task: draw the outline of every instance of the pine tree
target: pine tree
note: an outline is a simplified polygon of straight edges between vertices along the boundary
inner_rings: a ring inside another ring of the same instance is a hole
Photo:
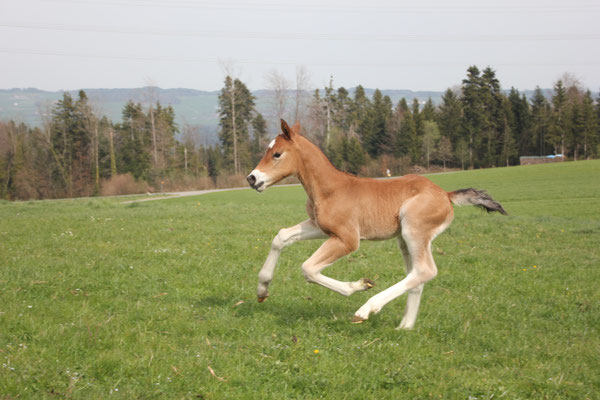
[[[366,150],[374,159],[384,152],[391,152],[393,149],[392,137],[388,136],[387,125],[389,119],[392,113],[392,106],[390,98],[387,96],[383,96],[380,90],[376,88],[373,97],[372,107],[369,108],[369,127],[370,131],[363,142]]]
[[[267,129],[266,125],[266,121],[261,113],[256,112],[255,116],[252,120],[252,133],[253,131],[251,148],[252,158],[252,164],[255,165],[260,161],[264,152],[264,147],[266,140]]]
[[[248,168],[250,163],[248,126],[251,119],[255,104],[255,98],[250,92],[244,83],[227,75],[224,85],[219,96],[219,105],[220,125],[219,137],[223,150],[225,160],[232,170],[235,175],[239,175],[244,168]]]
[[[418,163],[422,161],[423,155],[423,137],[425,132],[424,127],[424,123],[425,121],[421,113],[419,100],[416,98],[414,98],[411,107],[411,112],[412,122],[414,126],[414,135],[413,142],[411,148],[411,156],[413,163]]]
[[[516,88],[511,88],[508,99],[510,106],[510,112],[512,116],[511,120],[509,122],[512,135],[517,146],[517,151],[519,155],[526,155],[535,154],[535,150],[536,148],[532,134],[531,125],[531,111],[525,95],[521,96]]]
[[[348,140],[347,149],[346,159],[347,171],[354,174],[359,174],[361,167],[365,165],[366,161],[364,151],[360,142],[357,138],[353,136]]]
[[[552,97],[552,103],[553,107],[550,131],[548,140],[553,145],[555,154],[561,154],[566,155],[566,133],[567,125],[565,115],[566,114],[567,98],[566,91],[561,80],[559,80],[554,87],[554,93]]]
[[[442,103],[439,107],[437,115],[437,120],[441,135],[448,138],[451,143],[452,147],[456,147],[458,141],[461,137],[461,119],[462,111],[461,102],[451,89],[447,89],[442,98]]]
[[[518,145],[515,140],[512,127],[519,125],[514,121],[518,118],[513,114],[513,104],[509,98],[505,98],[503,104],[504,112],[503,110],[504,119],[503,128],[499,140],[501,147],[501,152],[499,156],[500,161],[499,165],[509,166],[511,163],[516,164],[518,152]],[[517,93],[517,99],[521,100]]]
[[[364,118],[366,113],[367,113],[370,106],[370,101],[366,95],[364,88],[359,84],[354,91],[354,96],[352,104],[352,111],[354,115],[353,120],[356,121],[360,121]]]
[[[120,173],[131,173],[135,179],[150,180],[150,174],[152,163],[152,138],[151,133],[147,128],[147,118],[140,103],[134,103],[130,100],[124,107],[122,111],[122,123],[115,126],[115,143],[116,163],[119,167]]]
[[[352,111],[352,100],[349,95],[349,92],[343,87],[338,88],[336,96],[333,97],[333,101],[332,120],[333,124],[340,129],[345,132],[349,132],[352,127],[353,118]]]
[[[212,180],[214,185],[218,184],[217,183],[217,179],[221,168],[222,157],[219,150],[216,145],[215,147],[209,147],[207,150],[207,157],[206,155],[207,164],[206,168],[208,173]]]
[[[534,154],[541,156],[546,154],[546,142],[550,125],[550,118],[551,114],[550,105],[539,87],[536,87],[531,103],[532,134],[534,143]]]
[[[475,157],[475,149],[479,147],[480,139],[480,134],[485,128],[486,122],[481,88],[482,84],[482,80],[479,69],[475,66],[470,66],[467,71],[467,78],[462,81],[462,94],[461,101],[463,110],[462,127],[464,137],[468,152],[468,163],[471,168],[475,167],[478,162]]]
[[[588,89],[583,97],[582,112],[583,123],[582,132],[583,159],[589,160],[591,156],[596,155],[597,148],[599,143],[598,130],[599,121],[594,109],[594,102],[590,91]]]
[[[64,190],[64,194],[70,197],[87,194],[87,188],[90,183],[90,139],[85,129],[84,117],[81,111],[87,103],[87,97],[84,91],[80,91],[78,100],[74,101],[70,94],[66,92],[63,95],[63,99],[58,101],[52,112],[52,118],[48,136],[48,143],[54,162],[51,167],[55,182]]]
[[[412,163],[418,163],[420,155],[419,142],[417,136],[415,121],[414,120],[405,98],[402,98],[397,105],[392,116],[390,130],[394,138],[394,154],[397,158],[408,157]]]
[[[583,139],[584,133],[585,125],[581,102],[577,101],[571,101],[568,105],[565,117],[567,121],[567,133],[566,137],[568,141],[568,147],[572,150],[573,160],[576,161],[578,160],[581,144],[585,140]]]
[[[421,112],[422,117],[424,121],[436,121],[437,117],[436,109],[431,98],[428,98],[428,99],[423,108]]]
[[[487,66],[482,72],[481,87],[484,110],[484,126],[481,145],[479,152],[480,161],[483,166],[489,167],[498,165],[498,156],[501,152],[501,143],[502,132],[504,131],[505,117],[503,104],[505,97],[502,93],[499,81],[496,77],[494,70]]]
[[[372,106],[371,102],[368,97],[367,97],[363,87],[360,85],[355,88],[353,100],[351,103],[351,130],[356,132],[359,136],[363,147],[366,149],[367,143],[371,140],[370,135],[373,129],[370,110]]]

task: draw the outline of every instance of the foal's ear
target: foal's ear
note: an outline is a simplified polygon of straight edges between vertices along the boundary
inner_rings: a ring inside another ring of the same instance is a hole
[[[292,140],[292,138],[294,134],[293,130],[290,128],[285,120],[281,119],[281,127],[282,133],[285,139],[290,140]]]

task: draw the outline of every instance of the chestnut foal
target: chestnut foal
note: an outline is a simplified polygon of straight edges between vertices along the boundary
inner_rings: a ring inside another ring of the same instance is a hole
[[[506,214],[502,206],[484,192],[471,189],[446,192],[426,178],[418,175],[407,175],[400,178],[381,180],[357,177],[337,170],[318,147],[299,134],[299,124],[291,128],[282,119],[281,124],[282,133],[270,143],[264,156],[257,166],[247,177],[250,186],[259,192],[288,176],[295,175],[301,182],[308,196],[306,208],[309,218],[295,226],[280,230],[273,240],[271,249],[258,277],[258,302],[264,301],[268,295],[268,286],[271,281],[278,258],[282,249],[299,240],[327,238],[321,246],[302,266],[302,272],[308,282],[317,283],[345,296],[372,288],[375,284],[367,278],[352,282],[342,282],[323,275],[322,270],[344,256],[358,249],[360,240],[381,240],[396,237],[406,265],[407,276],[401,281],[370,298],[354,315],[351,322],[358,323],[368,320],[370,313],[377,313],[389,302],[408,291],[408,298],[403,318],[398,328],[411,329],[415,324],[424,283],[435,277],[438,272],[431,253],[431,242],[451,224],[454,215],[452,205],[476,205],[488,211],[496,211]]]

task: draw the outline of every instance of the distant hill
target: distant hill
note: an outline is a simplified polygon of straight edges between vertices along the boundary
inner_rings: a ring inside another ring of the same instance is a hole
[[[114,122],[119,122],[122,118],[122,109],[129,100],[136,102],[146,103],[151,100],[158,101],[165,105],[171,105],[175,110],[177,121],[180,127],[186,124],[198,126],[203,134],[207,136],[209,142],[214,142],[218,121],[217,110],[218,92],[211,92],[189,89],[134,88],[130,89],[83,89],[92,103],[105,115]],[[49,92],[31,88],[21,89],[0,90],[0,119],[5,120],[12,119],[34,126],[42,126],[42,113],[51,108],[53,104],[62,98],[64,91]],[[78,95],[79,90],[69,91],[75,99]]]
[[[217,108],[219,91],[205,91],[182,88],[164,89],[156,87],[144,87],[140,88],[83,89],[92,103],[100,109],[102,113],[114,122],[122,121],[121,114],[123,107],[127,101],[146,103],[151,99],[157,100],[166,105],[170,105],[175,109],[177,123],[181,127],[187,124],[198,127],[204,144],[214,144],[217,139],[218,119]],[[63,96],[64,91],[44,91],[33,88],[18,89],[0,89],[0,120],[13,120],[35,126],[42,126],[42,113],[51,108],[53,104]],[[430,97],[435,104],[440,104],[443,92],[429,91],[394,90],[381,90],[383,95],[389,95],[394,105],[403,97],[410,103],[415,98],[424,103]],[[258,90],[253,92],[257,99],[257,109],[266,117],[273,134],[279,125],[272,116],[272,91],[266,90]],[[365,88],[366,94],[371,97],[375,90]],[[68,91],[76,98],[79,90]],[[526,96],[531,96],[534,91],[525,91]],[[354,93],[353,87],[349,92]],[[550,93],[551,89],[544,92]]]

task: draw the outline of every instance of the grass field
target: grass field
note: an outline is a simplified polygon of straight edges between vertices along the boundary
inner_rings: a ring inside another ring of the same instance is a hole
[[[377,288],[345,298],[322,287],[305,283],[299,265],[319,246],[319,241],[299,243],[284,250],[266,303],[258,304],[255,299],[257,275],[278,229],[304,220],[305,194],[300,187],[273,188],[261,195],[249,190],[124,205],[121,198],[0,203],[0,399],[118,399],[427,399],[600,399],[600,161],[580,162],[472,171],[430,177],[447,190],[469,187],[487,189],[511,215],[486,214],[472,207],[456,209],[455,223],[433,243],[439,275],[426,285],[420,313],[414,331],[397,331],[406,298],[399,298],[361,325],[350,324],[350,317],[371,295],[403,278],[402,258],[395,242],[362,242],[360,250],[326,270],[328,275],[344,281],[365,276],[376,279]]]

